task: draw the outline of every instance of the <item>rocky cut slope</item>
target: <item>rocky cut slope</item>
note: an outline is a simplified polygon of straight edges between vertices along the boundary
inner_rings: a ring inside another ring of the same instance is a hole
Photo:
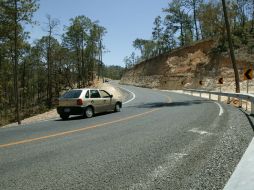
[[[165,89],[175,90],[189,87],[190,88],[198,88],[215,89],[218,85],[218,78],[223,77],[225,85],[234,87],[234,74],[230,60],[230,59],[226,53],[225,55],[216,53],[215,48],[217,46],[215,41],[211,40],[207,40],[196,43],[192,45],[177,49],[169,53],[166,53],[140,63],[136,65],[132,68],[126,71],[121,80],[121,84],[133,85],[143,87]],[[249,56],[239,56],[243,53],[236,53],[239,72],[240,76],[242,76],[244,71],[244,67],[249,67],[253,64],[248,60],[251,60]],[[200,85],[200,81],[202,81],[202,85]]]

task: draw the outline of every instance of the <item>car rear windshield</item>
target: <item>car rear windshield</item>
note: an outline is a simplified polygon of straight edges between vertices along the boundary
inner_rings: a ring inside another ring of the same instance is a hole
[[[72,90],[67,92],[61,97],[64,98],[79,98],[81,94],[82,90]]]

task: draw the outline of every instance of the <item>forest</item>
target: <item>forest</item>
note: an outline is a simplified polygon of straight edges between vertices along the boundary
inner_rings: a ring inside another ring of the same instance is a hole
[[[34,25],[36,21],[33,20],[34,14],[39,8],[39,1],[35,0],[0,0],[0,119],[0,126],[17,120],[19,124],[21,119],[53,108],[55,99],[59,97],[62,92],[72,88],[81,88],[91,85],[95,79],[106,77],[114,79],[120,79],[123,68],[119,66],[105,66],[102,59],[102,55],[105,50],[103,43],[103,38],[106,34],[107,30],[96,21],[93,21],[89,18],[83,15],[78,16],[74,18],[70,18],[69,23],[65,28],[60,40],[55,36],[56,30],[60,23],[58,19],[53,18],[49,15],[46,16],[47,21],[45,35],[31,44],[28,39],[30,34],[25,29],[24,25]]]
[[[215,51],[224,52],[228,50],[227,35],[225,22],[223,12],[222,0],[180,0],[178,1],[169,1],[168,6],[162,9],[162,16],[158,16],[154,19],[152,31],[150,39],[143,39],[137,38],[133,43],[133,47],[136,51],[125,57],[124,61],[127,69],[142,61],[156,56],[163,53],[170,52],[176,48],[187,46],[198,41],[212,38],[218,41],[218,46]],[[254,46],[254,0],[224,0],[226,5],[227,11],[228,12],[227,17],[229,21],[232,36],[233,45],[235,49],[246,47],[251,53]]]

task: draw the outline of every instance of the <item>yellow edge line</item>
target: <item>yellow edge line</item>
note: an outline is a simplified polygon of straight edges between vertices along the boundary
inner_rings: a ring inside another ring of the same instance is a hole
[[[77,132],[85,131],[91,129],[100,127],[111,124],[117,123],[128,120],[139,117],[143,116],[148,114],[159,110],[159,107],[158,109],[154,109],[143,113],[131,116],[121,119],[109,122],[99,124],[86,127],[87,128],[82,128],[74,130],[63,132],[58,133],[50,135],[44,136],[41,137],[28,139],[19,141],[13,142],[6,144],[0,144],[0,148],[4,148],[16,145],[18,145],[41,140],[55,137],[67,135]]]

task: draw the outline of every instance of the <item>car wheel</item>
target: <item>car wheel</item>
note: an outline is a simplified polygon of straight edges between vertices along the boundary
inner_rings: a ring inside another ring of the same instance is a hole
[[[69,117],[69,115],[67,114],[60,114],[60,116],[63,120],[67,120]]]
[[[85,117],[89,118],[93,117],[94,113],[93,108],[89,106],[89,107],[86,108],[85,113]]]
[[[116,103],[115,108],[114,112],[115,111],[116,112],[120,112],[121,110],[121,108],[120,103]]]

